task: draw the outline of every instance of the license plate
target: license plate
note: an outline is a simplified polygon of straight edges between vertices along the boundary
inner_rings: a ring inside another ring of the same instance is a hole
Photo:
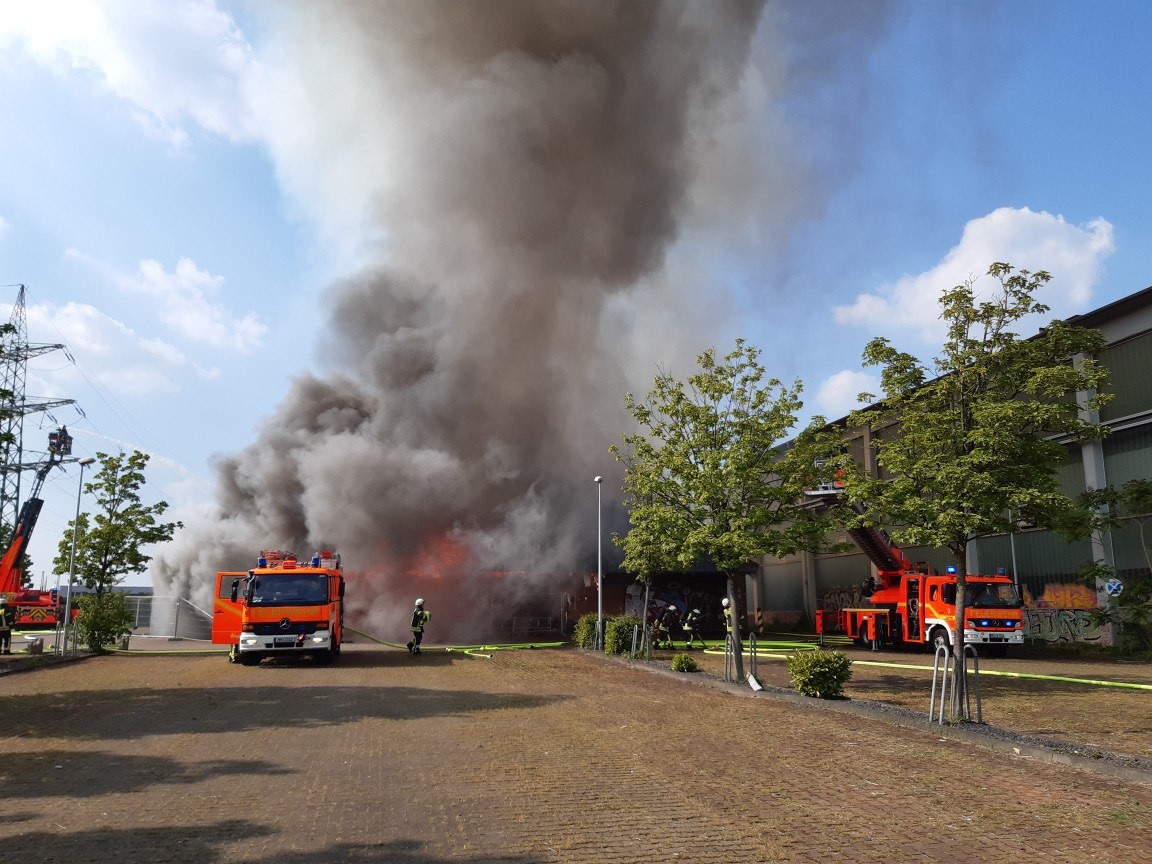
[[[286,646],[292,646],[296,644],[296,639],[293,637],[275,637],[273,643],[275,647]]]

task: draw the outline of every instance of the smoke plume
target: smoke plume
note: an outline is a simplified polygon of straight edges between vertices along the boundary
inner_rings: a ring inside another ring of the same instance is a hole
[[[594,570],[597,503],[593,475],[604,474],[607,500],[620,485],[606,449],[629,427],[622,400],[628,389],[645,388],[657,358],[640,356],[658,339],[699,350],[706,319],[663,317],[666,307],[688,315],[664,266],[693,200],[705,200],[700,184],[715,173],[746,77],[762,4],[567,0],[498,0],[486,2],[302,3],[278,26],[296,64],[295,104],[308,106],[315,169],[284,182],[327,191],[333,206],[355,212],[365,266],[326,293],[327,325],[317,347],[323,370],[300,377],[249,447],[219,461],[216,511],[158,556],[154,577],[174,592],[204,598],[216,570],[252,567],[260,547],[289,548],[303,556],[325,547],[341,552],[349,578],[348,604],[360,626],[393,638],[401,633],[414,596],[430,600],[433,640],[484,636],[496,601],[508,609],[516,593],[542,590],[527,574]],[[281,164],[304,157],[287,142],[270,146]],[[657,335],[645,329],[642,314],[667,326]]]

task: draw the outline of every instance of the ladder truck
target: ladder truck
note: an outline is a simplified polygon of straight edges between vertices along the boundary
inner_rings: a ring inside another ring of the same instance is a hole
[[[30,494],[21,507],[8,544],[0,560],[0,592],[16,610],[15,626],[19,629],[53,629],[60,623],[64,613],[58,592],[54,589],[43,591],[25,587],[24,556],[44,503],[39,496],[45,480],[52,469],[62,464],[72,451],[72,438],[66,427],[62,426],[49,434],[49,445],[46,459],[38,465]]]
[[[960,631],[956,616],[957,581],[954,567],[948,566],[946,574],[934,574],[925,562],[912,563],[883,530],[866,526],[848,529],[848,534],[876,568],[875,585],[869,578],[865,592],[868,606],[835,610],[817,610],[816,633],[842,632],[863,645],[928,646],[934,648],[953,645]],[[966,577],[963,631],[964,643],[991,648],[990,653],[1004,655],[1009,645],[1022,645],[1024,636],[1023,606],[1016,584],[1007,574],[971,575]]]

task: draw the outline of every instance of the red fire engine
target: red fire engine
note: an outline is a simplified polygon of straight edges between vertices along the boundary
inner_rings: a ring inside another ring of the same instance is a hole
[[[913,564],[882,530],[870,527],[852,528],[848,533],[877,569],[877,580],[873,590],[869,584],[867,607],[817,611],[816,622],[817,632],[843,632],[863,644],[928,645],[936,647],[951,645],[957,637],[956,604],[957,581],[953,567],[945,574],[933,574],[926,563]],[[990,647],[994,653],[1004,653],[1009,644],[1022,644],[1024,631],[1022,603],[1015,582],[1006,575],[973,575],[966,577],[964,643]]]
[[[44,482],[51,470],[61,464],[72,452],[72,439],[65,426],[50,432],[47,457],[37,468],[30,494],[21,507],[9,543],[0,560],[0,592],[16,610],[16,628],[21,629],[54,629],[64,613],[63,605],[56,590],[42,591],[25,587],[25,573],[22,561],[44,503],[39,495]]]

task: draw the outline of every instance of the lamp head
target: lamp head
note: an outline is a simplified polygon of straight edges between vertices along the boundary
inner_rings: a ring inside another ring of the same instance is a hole
[[[85,457],[77,461],[80,466],[86,466],[94,463],[97,460],[93,457]]]
[[[598,476],[594,477],[594,482],[599,485],[602,481],[602,477],[598,475]]]

